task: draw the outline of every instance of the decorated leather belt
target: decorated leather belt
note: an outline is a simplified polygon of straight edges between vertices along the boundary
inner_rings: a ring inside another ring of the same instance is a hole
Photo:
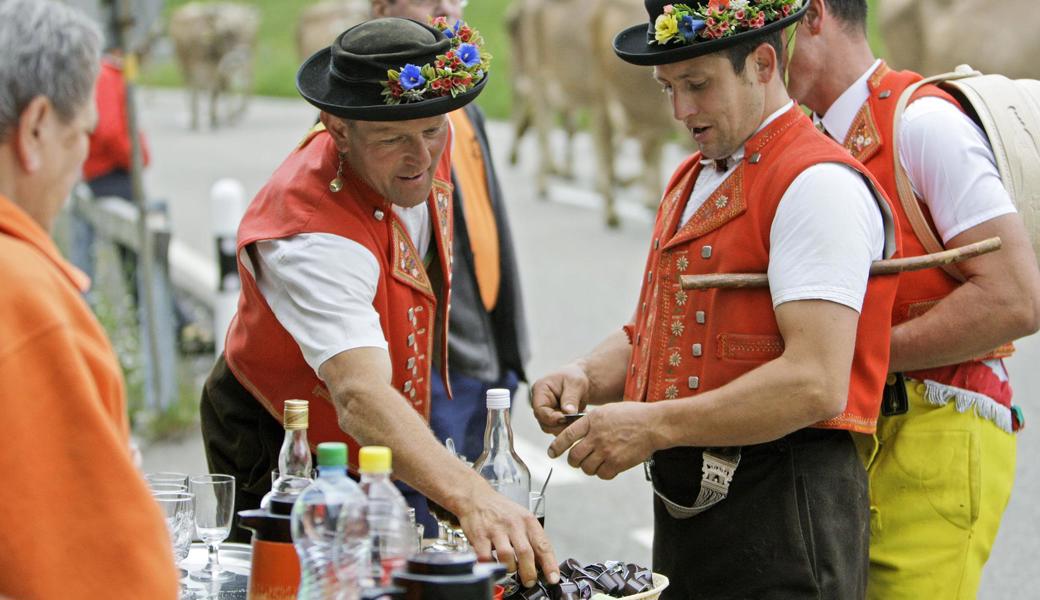
[[[574,559],[569,559],[560,564],[561,582],[555,585],[546,584],[540,581],[530,588],[519,589],[507,597],[507,600],[590,600],[594,594],[600,593],[615,597],[621,597],[642,593],[653,588],[652,574],[649,569],[617,561],[609,561],[583,566]]]
[[[647,481],[651,482],[654,493],[661,500],[670,516],[676,519],[687,519],[702,513],[723,500],[727,497],[730,484],[742,456],[740,447],[726,447],[724,448],[708,448],[702,451],[702,461],[700,489],[692,507],[677,503],[665,496],[661,490],[654,472],[654,461],[652,457],[643,464]]]

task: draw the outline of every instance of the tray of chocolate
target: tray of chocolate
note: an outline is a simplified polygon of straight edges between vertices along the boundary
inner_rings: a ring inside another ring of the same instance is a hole
[[[629,600],[656,600],[668,584],[668,579],[664,576],[634,564],[617,561],[607,561],[583,566],[574,559],[569,559],[560,564],[561,582],[553,586],[540,580],[534,587],[523,588],[514,581],[514,585],[508,587],[514,590],[506,596],[506,600],[607,600],[613,598],[623,598]]]

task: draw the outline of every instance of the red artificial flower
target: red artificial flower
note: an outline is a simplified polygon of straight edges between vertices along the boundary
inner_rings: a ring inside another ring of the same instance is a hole
[[[710,29],[715,27],[717,23],[716,19],[712,17],[708,17],[705,22],[706,27]]]
[[[436,67],[439,68],[443,69],[445,66],[445,64],[443,60],[438,59],[435,62]]]
[[[434,18],[432,23],[434,27],[448,28],[449,26],[446,17],[442,16]]]
[[[735,18],[742,21],[746,19],[746,14],[745,10],[742,9],[735,12],[734,15]]]
[[[728,0],[709,0],[708,7],[709,5],[709,9],[714,9],[719,11],[723,11],[728,9]]]
[[[782,8],[782,12],[783,16],[787,17],[791,13],[792,7],[790,4],[784,4]]]
[[[763,27],[765,24],[765,14],[760,12],[754,21],[753,24],[754,27],[759,28]]]
[[[458,30],[458,35],[461,41],[465,42],[469,42],[472,35],[472,29],[468,26],[463,26]]]
[[[403,94],[403,89],[399,82],[395,81],[389,81],[389,89],[393,97],[399,97]]]

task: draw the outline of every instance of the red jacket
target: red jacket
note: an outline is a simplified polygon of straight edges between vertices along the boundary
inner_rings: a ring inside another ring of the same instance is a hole
[[[781,198],[794,179],[806,169],[821,162],[842,163],[861,172],[873,182],[862,166],[838,146],[816,131],[811,122],[796,106],[747,141],[745,159],[683,227],[676,229],[701,166],[699,153],[684,162],[673,176],[659,211],[635,324],[631,329],[633,347],[625,391],[626,400],[653,401],[694,395],[723,386],[743,374],[781,355],[784,349],[768,288],[682,291],[678,275],[714,273],[765,273],[769,262],[769,231]],[[847,404],[843,414],[816,426],[873,433],[887,371],[890,336],[889,318],[896,289],[896,276],[870,278],[859,322]]]
[[[250,205],[238,229],[238,266],[242,287],[238,310],[226,338],[226,361],[238,380],[281,423],[285,399],[309,399],[311,414],[308,439],[313,445],[326,441],[347,441],[352,466],[356,467],[358,444],[340,429],[327,387],[305,361],[300,348],[275,317],[241,257],[246,247],[260,240],[284,238],[303,233],[329,233],[351,239],[368,249],[378,260],[381,274],[373,304],[388,343],[392,369],[392,385],[411,402],[416,411],[428,419],[430,407],[430,374],[436,342],[441,360],[441,373],[447,383],[447,334],[442,327],[435,336],[435,322],[448,323],[448,303],[440,300],[449,297],[452,227],[452,187],[450,183],[450,152],[446,147],[434,176],[434,185],[428,201],[434,234],[441,286],[437,294],[406,229],[387,201],[344,165],[344,188],[338,193],[329,192],[328,183],[336,176],[338,161],[333,139],[326,131],[313,132],[281,165]]]
[[[908,71],[895,72],[883,63],[868,80],[869,97],[855,118],[846,138],[845,146],[874,176],[892,200],[900,226],[904,256],[917,256],[927,253],[913,230],[900,202],[894,172],[894,121],[896,105],[904,90],[922,79],[921,75]],[[933,380],[940,383],[985,394],[1004,406],[1010,406],[1011,390],[1009,383],[1000,380],[989,367],[978,362],[985,359],[1006,357],[1013,353],[1013,346],[1008,344],[978,359],[959,364],[912,372],[906,374],[920,380]],[[941,269],[936,268],[906,273],[901,276],[892,318],[894,326],[921,315],[961,284]],[[928,85],[919,89],[912,100],[928,97],[939,97],[961,108],[954,98],[936,86]],[[921,207],[930,224],[931,219],[927,206],[921,203]]]
[[[95,90],[98,119],[97,127],[90,137],[88,156],[83,166],[83,176],[86,181],[90,181],[118,169],[129,170],[131,165],[131,152],[126,110],[126,87],[121,67],[107,58],[102,63]],[[148,148],[143,133],[139,136],[142,152],[142,165],[147,166],[149,162]]]

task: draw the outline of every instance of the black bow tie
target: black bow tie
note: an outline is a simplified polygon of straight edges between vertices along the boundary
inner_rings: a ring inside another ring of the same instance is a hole
[[[728,169],[728,159],[714,159],[713,162],[715,170],[720,173],[725,173]]]

